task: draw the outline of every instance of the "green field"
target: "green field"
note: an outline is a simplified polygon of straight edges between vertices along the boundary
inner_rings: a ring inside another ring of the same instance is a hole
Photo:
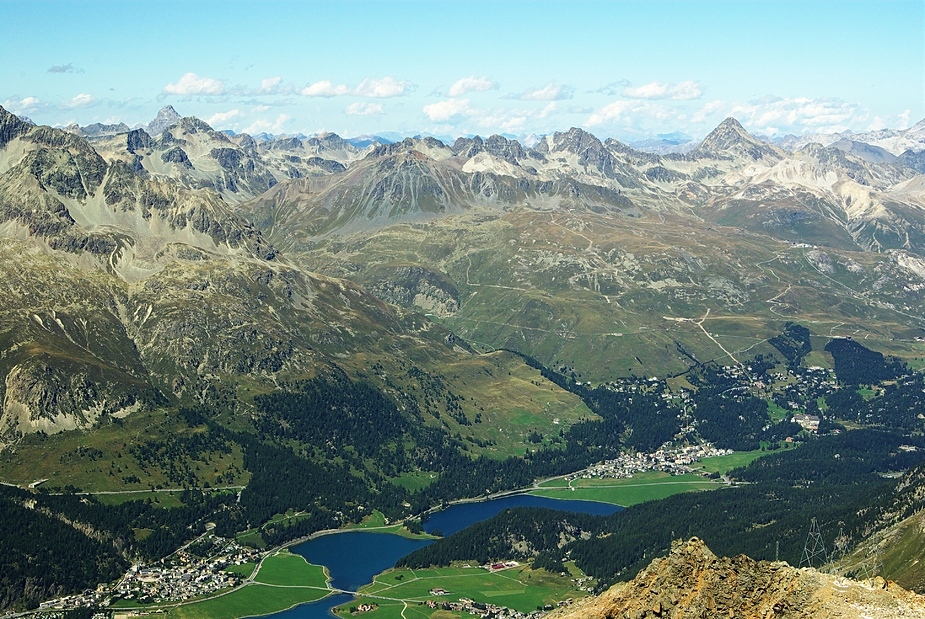
[[[349,607],[363,603],[379,605],[378,609],[364,615],[381,619],[401,618],[403,609],[405,619],[429,617],[437,611],[421,604],[430,598],[440,602],[455,602],[464,597],[483,603],[489,603],[528,612],[546,604],[554,604],[558,601],[584,595],[570,578],[548,573],[544,570],[532,570],[527,566],[491,573],[477,566],[435,568],[420,570],[400,569],[390,570],[376,576],[373,583],[360,589],[361,595],[356,600],[334,610],[343,616],[349,616]],[[432,588],[441,588],[448,591],[448,595],[430,595]]]
[[[434,539],[433,536],[423,533],[419,535],[413,533],[406,528],[402,522],[398,522],[390,524],[386,524],[384,515],[376,509],[359,523],[347,525],[344,529],[349,530],[360,531],[367,530],[379,533],[388,533],[405,537],[417,539],[421,538],[430,539]]]
[[[784,419],[790,411],[788,411],[775,403],[771,401],[768,401],[768,412],[769,416],[773,422],[778,422]]]
[[[438,478],[439,474],[426,471],[410,471],[402,474],[390,480],[391,482],[408,490],[413,492],[424,488],[428,486]]]
[[[282,611],[300,604],[317,600],[327,595],[325,590],[300,587],[277,587],[259,584],[251,584],[240,589],[213,599],[177,607],[169,610],[168,615],[171,619],[239,619],[245,617],[264,615]]]
[[[285,551],[281,551],[266,558],[262,563],[254,578],[255,581],[264,584],[283,586],[304,586],[327,587],[327,577],[322,566],[309,564],[302,556]]]
[[[747,465],[757,458],[767,455],[772,452],[767,452],[757,450],[745,452],[735,452],[727,455],[705,458],[692,467],[709,473],[718,473],[722,475],[727,474],[730,470]]]
[[[278,612],[300,604],[320,599],[328,594],[327,577],[323,567],[309,564],[300,556],[283,551],[266,558],[255,576],[255,583],[248,584],[242,588],[215,598],[173,608],[168,613],[171,619],[235,619]]]
[[[556,479],[545,482],[531,494],[551,498],[601,501],[626,507],[648,501],[661,499],[684,492],[703,490],[713,490],[724,486],[723,482],[702,477],[695,473],[673,476],[665,472],[649,471],[635,474],[632,478],[617,479],[609,478],[576,479],[570,483],[563,479]],[[704,459],[691,467],[702,472],[725,474],[732,469],[743,466],[760,457],[769,453],[756,450],[749,452],[737,452],[722,456],[716,456]]]
[[[262,549],[266,549],[266,543],[262,537],[259,530],[255,529],[252,529],[238,534],[235,539],[238,543],[255,548]]]
[[[570,487],[568,482],[562,479],[552,480],[543,484],[530,494],[559,499],[591,500],[620,505],[626,507],[647,501],[661,499],[683,492],[699,490],[712,490],[723,486],[723,482],[707,479],[695,474],[673,475],[655,470],[635,474],[632,478],[617,479],[609,478],[577,479],[572,481]]]
[[[248,562],[240,565],[232,565],[226,568],[225,571],[231,573],[239,574],[245,578],[250,577],[256,567],[256,564],[252,562]]]

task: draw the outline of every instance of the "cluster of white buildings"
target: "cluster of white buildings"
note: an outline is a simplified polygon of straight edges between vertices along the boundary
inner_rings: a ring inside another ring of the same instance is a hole
[[[702,445],[696,445],[671,449],[664,448],[651,453],[622,454],[616,459],[608,460],[567,476],[565,479],[569,481],[580,478],[588,479],[595,478],[630,478],[635,473],[647,471],[663,471],[675,475],[693,472],[692,465],[704,458],[732,453],[730,449],[718,449],[707,443]]]
[[[241,577],[227,571],[228,566],[259,562],[261,556],[259,551],[241,546],[233,540],[215,537],[206,557],[201,557],[183,549],[155,565],[134,564],[115,586],[101,584],[96,589],[43,602],[40,606],[41,610],[53,611],[93,607],[107,608],[116,599],[132,600],[147,604],[182,601],[204,596],[238,585]]]
[[[108,603],[110,597],[105,585],[100,585],[96,590],[88,589],[79,594],[70,595],[42,602],[38,608],[42,611],[57,611],[81,608],[105,607]],[[42,613],[32,615],[37,619],[44,616]],[[53,613],[48,617],[60,617],[60,613]]]
[[[485,619],[537,619],[553,609],[553,605],[547,605],[543,610],[537,610],[526,613],[509,608],[488,603],[477,603],[470,599],[462,597],[456,602],[428,600],[424,603],[430,608],[457,612],[464,612]],[[564,606],[572,601],[568,600],[564,602],[559,602],[557,606]]]
[[[186,551],[181,551],[172,556],[166,564],[152,566],[134,565],[110,593],[114,597],[146,603],[157,603],[186,600],[207,595],[237,585],[240,577],[225,570],[230,566],[260,561],[259,551],[241,546],[232,540],[216,538],[208,557],[203,558]]]

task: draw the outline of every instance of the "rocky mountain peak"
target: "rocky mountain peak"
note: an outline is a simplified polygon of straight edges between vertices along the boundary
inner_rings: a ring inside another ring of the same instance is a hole
[[[590,598],[552,615],[549,619],[594,619],[608,617],[659,617],[663,618],[702,617],[787,617],[793,619],[826,619],[849,616],[882,619],[897,617],[925,617],[925,599],[881,578],[875,579],[868,585],[807,569],[796,569],[783,562],[757,561],[743,555],[732,558],[718,557],[699,539],[691,538],[688,542],[676,541],[667,557],[655,560],[631,582],[615,586],[597,598]]]
[[[298,150],[303,148],[303,142],[297,138],[293,137],[287,138],[278,138],[266,142],[265,145],[268,150]]]
[[[230,142],[230,139],[223,133],[217,132],[206,122],[196,117],[190,117],[179,118],[178,123],[183,133],[194,134],[202,132],[219,141]]]
[[[539,146],[545,144],[549,147],[547,152],[558,152],[565,151],[577,154],[585,153],[589,151],[596,152],[600,152],[604,150],[603,144],[596,136],[579,128],[573,127],[566,132],[556,132],[538,145],[537,150],[543,151]]]
[[[2,107],[0,107],[0,147],[4,146],[16,137],[29,131],[31,126],[19,118]]]
[[[351,144],[335,133],[327,132],[308,139],[308,145],[319,147],[322,149],[345,149],[350,150],[354,148]]]
[[[181,116],[170,104],[160,109],[155,118],[147,125],[146,130],[149,135],[158,135],[181,120]]]
[[[750,134],[735,118],[729,117],[722,122],[708,135],[704,139],[698,147],[690,153],[694,158],[709,157],[743,157],[755,160],[769,159],[778,160],[782,158],[782,153],[774,147],[759,140]]]
[[[480,136],[475,136],[471,138],[458,137],[451,147],[454,155],[470,158],[476,155],[484,150],[484,142]]]
[[[131,129],[124,123],[120,123],[113,124],[93,123],[83,127],[73,124],[64,127],[63,130],[76,135],[89,138],[112,136],[127,132]]]
[[[471,138],[458,138],[451,148],[454,154],[468,159],[473,157],[482,152],[487,152],[496,157],[517,166],[519,162],[526,154],[521,144],[515,140],[511,140],[496,134],[483,140],[479,135]]]
[[[730,149],[743,142],[760,144],[760,141],[750,135],[737,119],[729,117],[723,121],[711,132],[704,139],[700,144],[700,148],[708,149],[714,151],[721,151]]]

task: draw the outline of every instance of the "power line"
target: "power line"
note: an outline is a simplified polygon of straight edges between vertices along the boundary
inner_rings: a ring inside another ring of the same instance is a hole
[[[815,517],[811,519],[811,528],[805,543],[799,567],[816,567],[817,564],[821,566],[828,562],[828,558],[825,547],[820,528]]]

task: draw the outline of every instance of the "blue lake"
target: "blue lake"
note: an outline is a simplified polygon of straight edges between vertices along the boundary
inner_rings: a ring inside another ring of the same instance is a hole
[[[419,548],[431,544],[432,540],[419,540],[383,533],[351,531],[322,536],[289,548],[292,552],[304,556],[310,563],[327,566],[334,587],[352,591],[372,581],[375,575],[393,566],[399,558]],[[470,525],[487,519],[510,507],[541,507],[567,511],[606,515],[620,511],[620,507],[600,502],[552,499],[527,495],[516,495],[488,501],[453,505],[442,511],[432,515],[423,528],[429,532],[437,530],[448,536]],[[331,609],[352,600],[350,595],[338,594],[269,616],[273,619],[331,619]]]
[[[439,531],[444,536],[449,536],[475,523],[491,518],[505,509],[516,507],[539,507],[567,511],[603,515],[610,515],[623,508],[610,504],[593,501],[553,499],[525,494],[520,494],[487,501],[455,504],[440,512],[433,514],[424,524],[424,530],[429,533]]]

